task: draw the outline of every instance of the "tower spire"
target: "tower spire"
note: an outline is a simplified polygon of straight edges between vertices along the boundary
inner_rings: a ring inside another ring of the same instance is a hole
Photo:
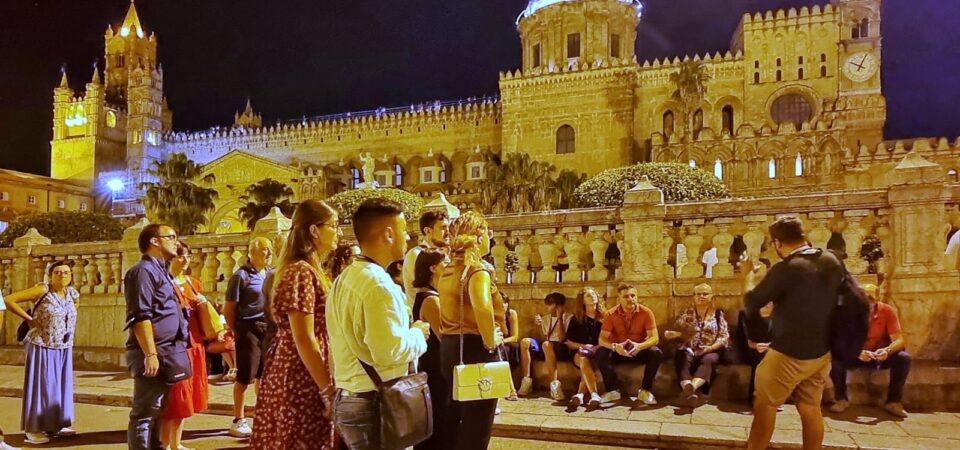
[[[91,83],[96,85],[100,85],[101,84],[101,80],[98,69],[97,64],[97,62],[93,62],[93,74],[91,79]]]
[[[144,31],[139,19],[137,11],[133,0],[132,0],[126,16],[122,25],[120,33],[122,36],[126,36],[133,32],[139,37],[144,37]]]
[[[69,86],[66,71],[66,67],[62,65],[61,69],[61,73],[62,75],[59,87],[62,88],[69,88]]]

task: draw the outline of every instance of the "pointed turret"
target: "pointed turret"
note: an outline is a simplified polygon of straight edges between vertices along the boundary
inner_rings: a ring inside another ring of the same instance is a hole
[[[247,100],[246,105],[244,112],[244,113],[248,114],[252,114],[253,113],[253,109],[252,107],[250,98],[248,96]]]
[[[62,75],[59,87],[61,88],[65,88],[69,89],[69,86],[65,68],[64,67],[61,71]]]
[[[96,62],[93,65],[93,74],[91,80],[91,84],[97,85],[101,85],[101,79]]]
[[[131,4],[120,30],[120,35],[126,37],[132,32],[141,38],[144,37],[144,32],[137,13],[133,0],[131,0]]]

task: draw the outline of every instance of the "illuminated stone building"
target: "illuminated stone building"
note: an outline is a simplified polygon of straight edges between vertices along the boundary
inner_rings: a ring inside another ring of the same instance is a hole
[[[747,13],[731,33],[729,51],[637,62],[634,48],[643,8],[638,0],[532,0],[516,19],[522,46],[522,68],[500,74],[499,95],[265,123],[249,104],[234,116],[234,125],[195,132],[175,131],[163,94],[163,71],[156,55],[158,38],[143,27],[132,4],[121,26],[106,29],[105,71],[94,71],[84,93],[74,93],[64,80],[55,91],[51,176],[88,183],[100,191],[108,179],[129,189],[146,179],[145,167],[173,152],[182,152],[220,179],[218,209],[211,219],[210,231],[240,231],[243,225],[235,214],[245,187],[269,176],[292,184],[299,198],[321,198],[363,182],[360,156],[369,152],[377,159],[375,176],[381,185],[399,187],[429,196],[440,190],[459,204],[471,202],[492,156],[524,151],[557,167],[591,174],[640,161],[681,161],[707,170],[723,180],[736,195],[761,195],[776,187],[779,193],[885,185],[898,146],[929,149],[929,157],[952,168],[957,149],[947,141],[921,140],[890,144],[882,138],[887,109],[881,82],[881,0],[834,0],[818,7]],[[689,60],[701,62],[709,79],[700,106],[685,114],[670,76]],[[121,195],[135,200],[136,192]]]

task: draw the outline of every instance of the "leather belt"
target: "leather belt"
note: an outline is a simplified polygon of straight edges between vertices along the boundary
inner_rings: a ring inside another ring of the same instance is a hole
[[[364,399],[368,400],[372,400],[376,399],[377,395],[377,391],[370,391],[354,393],[346,390],[340,389],[342,396]]]

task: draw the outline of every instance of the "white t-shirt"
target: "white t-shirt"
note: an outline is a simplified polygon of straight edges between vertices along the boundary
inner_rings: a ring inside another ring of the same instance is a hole
[[[561,319],[564,327],[561,330],[557,324],[558,318],[554,316],[544,317],[541,324],[542,332],[545,337],[545,340],[553,342],[561,342],[561,331],[566,332],[572,319],[573,315],[569,313],[562,313]]]

